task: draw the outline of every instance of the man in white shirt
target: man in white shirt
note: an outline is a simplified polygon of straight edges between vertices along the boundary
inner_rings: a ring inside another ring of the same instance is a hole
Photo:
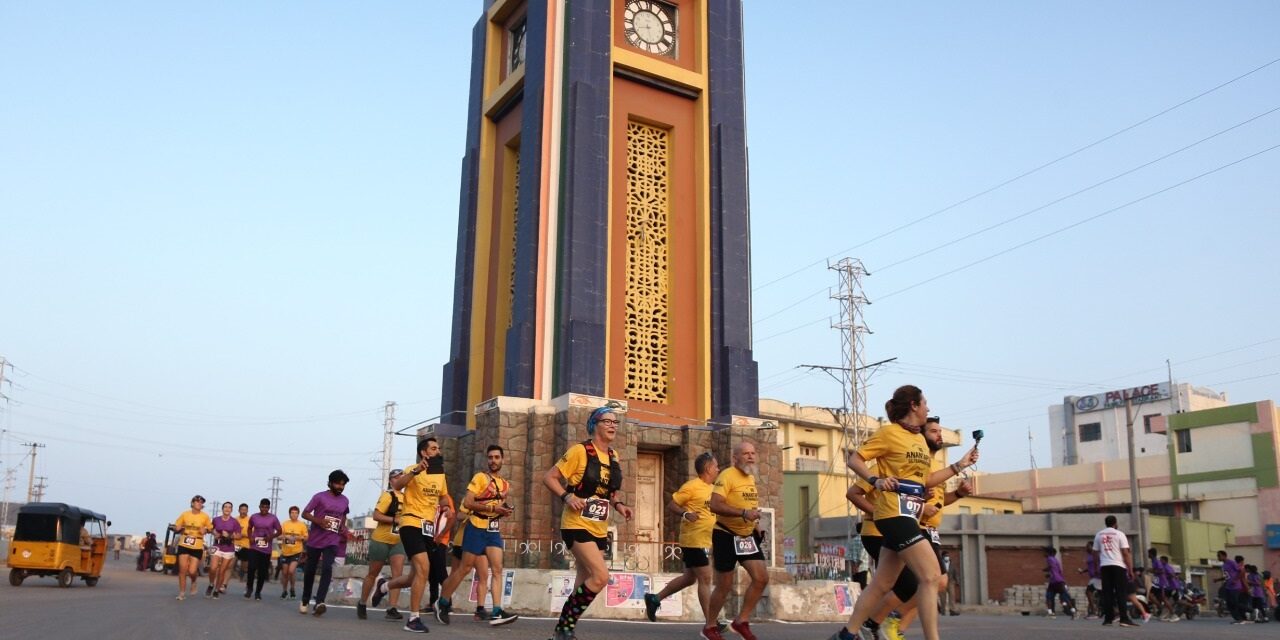
[[[1119,617],[1119,626],[1124,627],[1138,626],[1129,618],[1125,604],[1127,599],[1127,584],[1132,579],[1133,569],[1130,546],[1125,534],[1116,529],[1116,516],[1110,515],[1105,518],[1105,527],[1096,534],[1093,543],[1094,553],[1101,571],[1101,606],[1104,618],[1103,625],[1110,626],[1115,618],[1117,608]]]

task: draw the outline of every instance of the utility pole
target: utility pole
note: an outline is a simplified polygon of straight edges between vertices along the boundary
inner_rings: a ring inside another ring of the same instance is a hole
[[[37,482],[34,488],[34,494],[35,492],[34,501],[37,502],[42,502],[44,497],[44,491],[47,487],[46,480],[47,482],[47,476],[37,476]]]
[[[12,368],[12,365],[2,356],[0,356],[0,400],[7,402],[9,398],[3,394],[3,386],[6,381],[5,378],[5,368]]]
[[[28,490],[26,502],[31,503],[35,486],[35,467],[38,448],[44,448],[46,444],[35,442],[27,442],[20,445],[31,449],[29,454],[30,458],[29,479]]]
[[[1133,426],[1135,421],[1132,398],[1126,397],[1126,426],[1128,453],[1128,462],[1131,498],[1131,525],[1134,529],[1138,544],[1139,553],[1134,555],[1144,556],[1146,552],[1146,538],[1143,523],[1141,519],[1141,507],[1137,474],[1136,469],[1135,444]]]
[[[395,414],[396,404],[394,401],[386,401],[384,408],[384,438],[382,451],[381,474],[377,484],[380,488],[385,485],[388,476],[392,467],[392,458],[394,435]]]
[[[842,455],[847,456],[863,443],[863,429],[862,424],[866,409],[865,386],[866,377],[864,338],[870,331],[863,319],[863,307],[870,304],[864,293],[862,280],[870,274],[859,259],[846,257],[834,264],[829,264],[828,269],[836,272],[839,280],[839,291],[830,295],[840,306],[839,320],[831,326],[840,331],[844,377],[842,384],[844,410],[842,414]],[[847,524],[845,549],[851,549],[854,530],[852,506],[846,502]],[[852,472],[845,464],[846,493],[853,483]]]
[[[1029,424],[1027,430],[1030,461],[1030,468],[1034,470],[1037,466],[1034,455],[1034,445],[1032,431]]]
[[[271,497],[271,506],[272,504],[271,513],[278,513],[278,504],[281,487],[282,478],[278,476],[274,476],[269,479],[271,483],[270,491]]]
[[[10,493],[15,486],[16,478],[16,471],[13,467],[9,467],[5,471],[3,490],[3,500],[0,504],[0,527],[8,521]]]

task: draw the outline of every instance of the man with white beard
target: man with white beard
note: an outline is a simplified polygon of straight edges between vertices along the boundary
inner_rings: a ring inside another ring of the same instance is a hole
[[[732,590],[736,565],[741,564],[751,579],[743,597],[739,614],[730,624],[730,628],[745,640],[757,640],[749,627],[749,619],[768,582],[764,555],[760,546],[765,534],[759,523],[761,516],[755,479],[756,471],[756,451],[753,443],[744,441],[734,447],[732,457],[733,466],[721,471],[715,482],[709,509],[716,515],[716,523],[712,533],[713,564],[716,572],[715,583],[708,607],[706,625],[700,635],[706,640],[724,640],[716,623],[727,597]]]

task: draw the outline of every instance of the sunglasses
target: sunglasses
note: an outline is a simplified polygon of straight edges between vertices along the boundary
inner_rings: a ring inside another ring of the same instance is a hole
[[[620,424],[620,421],[616,419],[598,419],[596,424],[609,424],[616,425]]]

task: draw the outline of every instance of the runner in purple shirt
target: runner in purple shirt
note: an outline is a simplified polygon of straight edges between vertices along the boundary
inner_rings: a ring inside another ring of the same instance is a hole
[[[1222,577],[1216,578],[1213,582],[1224,582],[1219,592],[1219,597],[1226,603],[1230,610],[1233,618],[1233,624],[1239,624],[1247,622],[1244,613],[1248,605],[1244,602],[1249,598],[1244,590],[1241,575],[1240,563],[1244,559],[1238,555],[1235,560],[1230,559],[1224,550],[1220,550],[1217,557],[1222,564]]]
[[[209,575],[210,581],[205,593],[205,597],[218,598],[226,588],[231,566],[234,562],[235,552],[234,539],[240,535],[241,529],[239,523],[231,514],[231,502],[224,502],[221,507],[221,514],[213,519],[214,545],[212,549],[212,556]]]
[[[1088,609],[1086,619],[1096,619],[1098,615],[1098,592],[1101,588],[1101,573],[1098,558],[1094,555],[1093,541],[1089,539],[1086,543],[1085,551],[1086,555],[1085,566],[1077,570],[1078,573],[1087,574],[1088,580],[1086,589],[1087,605]]]
[[[320,568],[320,581],[316,591],[315,605],[311,613],[316,616],[322,616],[327,609],[325,600],[332,576],[332,569],[339,545],[344,542],[345,523],[349,508],[348,499],[342,494],[350,478],[341,470],[335,470],[329,475],[328,490],[315,494],[302,511],[302,518],[313,523],[306,544],[306,563],[304,569],[303,594],[299,609],[302,614],[307,613],[317,569]]]
[[[1173,608],[1170,599],[1172,588],[1166,581],[1166,568],[1159,559],[1157,550],[1153,547],[1148,549],[1148,567],[1152,582],[1148,594],[1148,601],[1156,605],[1150,609],[1153,615],[1159,615],[1159,619],[1170,622],[1173,615]]]
[[[1250,598],[1250,618],[1255,622],[1267,622],[1267,600],[1263,584],[1263,580],[1256,565],[1245,565],[1245,580]]]
[[[1048,587],[1046,593],[1046,602],[1047,616],[1051,618],[1056,617],[1054,610],[1054,595],[1059,596],[1063,606],[1064,613],[1069,613],[1074,620],[1077,614],[1075,605],[1068,591],[1060,561],[1057,557],[1057,550],[1051,546],[1044,549],[1046,561],[1046,571],[1048,578]]]
[[[246,590],[244,596],[247,600],[251,596],[256,600],[261,600],[261,590],[270,573],[270,561],[273,541],[281,532],[281,525],[277,517],[270,513],[271,501],[264,497],[260,502],[260,512],[250,516],[248,530],[250,555],[248,575],[246,579]]]

